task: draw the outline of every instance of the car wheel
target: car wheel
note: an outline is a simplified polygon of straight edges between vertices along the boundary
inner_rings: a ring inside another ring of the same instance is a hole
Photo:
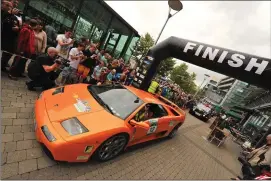
[[[181,125],[182,124],[179,124],[175,126],[170,133],[169,132],[168,138],[170,138],[170,139],[176,136],[177,132]]]
[[[108,139],[102,143],[96,151],[94,155],[94,159],[95,159],[98,161],[107,161],[116,157],[123,151],[128,141],[128,139],[126,135],[124,134],[120,134],[113,136]]]

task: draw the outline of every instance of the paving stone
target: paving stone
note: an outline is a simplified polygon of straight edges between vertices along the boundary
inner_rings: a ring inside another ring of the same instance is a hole
[[[38,158],[43,156],[43,152],[41,148],[31,148],[33,149],[28,149],[27,152],[27,159],[31,159]]]
[[[20,108],[10,107],[3,107],[5,108],[1,111],[4,113],[18,113],[20,110]]]
[[[12,163],[10,164],[6,164],[1,167],[1,173],[2,171],[1,175],[1,179],[3,179],[16,175],[18,175],[18,163]]]
[[[10,106],[11,104],[11,102],[9,101],[2,101],[1,99],[1,104],[2,108],[4,106]]]
[[[5,133],[20,133],[21,131],[21,126],[6,126],[5,131]]]
[[[15,119],[16,117],[16,113],[2,113],[1,118],[4,119]]]
[[[5,130],[6,126],[1,126],[1,134],[4,134],[5,132]]]
[[[19,174],[23,174],[24,173],[33,171],[37,170],[37,159],[33,159],[29,160],[25,160],[21,162],[19,162]]]
[[[26,155],[26,150],[21,150],[19,151],[9,152],[7,158],[7,163],[19,162],[25,160],[26,160],[27,156]]]
[[[19,175],[15,175],[11,177],[7,178],[7,180],[24,180],[26,179],[22,179],[21,175],[17,174]]]
[[[34,104],[26,104],[25,107],[28,108],[34,108]]]
[[[32,140],[36,139],[35,132],[25,132],[24,135],[24,140]]]
[[[21,119],[19,118],[21,117],[17,117],[20,119],[15,119],[13,121],[13,125],[27,125],[28,123],[28,119]],[[19,114],[20,114],[20,113],[19,112]]]
[[[13,123],[13,119],[1,119],[1,125],[3,126],[12,125]]]
[[[32,145],[32,140],[27,140],[23,141],[18,141],[17,144],[17,150],[21,150],[28,149],[32,148],[33,144]]]
[[[3,153],[5,149],[5,145],[6,143],[1,142],[1,153]]]
[[[17,118],[22,119],[28,119],[32,117],[33,117],[33,112],[32,114],[30,113],[17,113]]]
[[[34,142],[32,142],[33,148],[41,148],[41,146],[39,142],[35,140],[31,140]]]
[[[9,97],[1,97],[1,100],[4,101],[9,102],[16,101],[16,97],[13,98]]]
[[[38,158],[38,169],[40,169],[48,167],[55,165],[56,165],[56,162],[52,160],[46,156],[45,156]]]
[[[9,142],[13,141],[13,134],[3,134],[1,135],[2,139],[1,141],[4,142]]]
[[[1,152],[1,166],[7,163],[7,155],[8,153],[7,152],[3,152],[2,154]]]
[[[25,103],[13,102],[11,102],[11,106],[14,107],[21,108],[25,107]]]
[[[14,133],[14,141],[20,141],[24,139],[24,134],[22,133]]]
[[[33,111],[33,108],[20,108],[20,112],[23,113],[33,113],[34,109]]]
[[[1,91],[2,95],[4,93],[10,93],[8,94],[15,92],[13,90],[3,89]]]
[[[20,131],[24,133],[27,132],[34,132],[35,130],[34,129],[34,125],[33,124],[29,124],[27,125],[22,125],[22,130]]]
[[[5,145],[5,152],[12,152],[16,150],[16,142],[7,142]]]

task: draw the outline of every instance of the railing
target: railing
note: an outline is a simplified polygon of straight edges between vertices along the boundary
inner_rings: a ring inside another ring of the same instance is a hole
[[[270,94],[266,94],[265,96],[259,98],[254,101],[253,101],[249,104],[246,105],[247,107],[252,108],[256,108],[262,105],[266,105],[271,104],[271,93],[268,93]]]

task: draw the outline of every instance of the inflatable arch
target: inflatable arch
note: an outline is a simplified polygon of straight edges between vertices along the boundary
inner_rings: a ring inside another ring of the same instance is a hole
[[[226,75],[257,86],[268,89],[271,89],[271,59],[256,56],[219,47],[213,46],[206,44],[194,41],[192,41],[175,37],[171,37],[151,48],[139,67],[137,68],[136,72],[136,76],[133,83],[134,86],[143,90],[147,90],[152,79],[155,76],[160,63],[167,58],[171,57],[176,58],[213,71]]]

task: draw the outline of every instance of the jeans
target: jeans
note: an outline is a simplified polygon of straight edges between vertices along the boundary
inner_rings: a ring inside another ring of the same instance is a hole
[[[60,76],[61,76],[60,85],[65,85],[67,82],[72,84],[77,82],[78,78],[77,73],[77,69],[76,69],[72,67],[65,67],[61,73]]]

